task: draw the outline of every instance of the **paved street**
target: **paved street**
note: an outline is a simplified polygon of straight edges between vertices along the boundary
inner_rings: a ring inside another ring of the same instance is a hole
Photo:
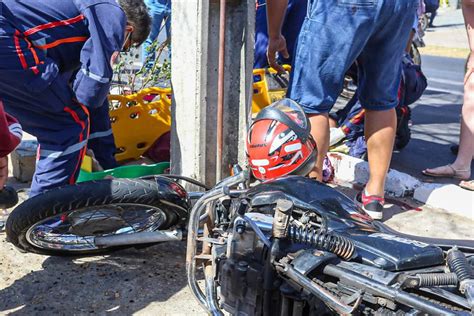
[[[414,176],[429,180],[421,175],[421,170],[428,167],[432,167],[452,162],[455,157],[451,152],[449,146],[458,142],[460,126],[459,122],[461,107],[463,99],[463,77],[465,60],[454,58],[427,56],[423,56],[423,70],[428,79],[429,85],[424,95],[417,103],[412,106],[412,138],[407,147],[400,152],[393,153],[392,168],[408,173]]]
[[[424,40],[428,47],[422,49],[422,69],[428,79],[428,87],[423,97],[412,106],[412,139],[408,146],[400,152],[394,153],[391,167],[431,183],[434,179],[422,176],[421,170],[430,167],[451,163],[456,157],[450,152],[450,146],[458,143],[460,127],[460,116],[463,99],[463,82],[464,70],[468,49],[467,38],[461,10],[441,9],[434,22],[435,28],[428,28]],[[436,179],[436,182],[449,183],[458,183],[454,180]],[[474,169],[474,165],[470,168]]]

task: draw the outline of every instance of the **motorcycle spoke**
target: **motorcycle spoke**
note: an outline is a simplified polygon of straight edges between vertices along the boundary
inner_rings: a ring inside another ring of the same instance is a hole
[[[130,204],[116,204],[100,207],[75,210],[65,214],[69,215],[63,219],[64,213],[46,219],[29,228],[26,236],[30,243],[40,248],[46,249],[50,248],[55,250],[60,249],[71,251],[93,250],[98,248],[94,242],[94,238],[101,236],[106,236],[122,234],[131,234],[158,228],[164,222],[166,217],[164,212],[158,208],[150,206]]]

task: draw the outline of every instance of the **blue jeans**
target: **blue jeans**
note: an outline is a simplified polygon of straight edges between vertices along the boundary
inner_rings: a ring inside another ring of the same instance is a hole
[[[158,12],[154,13],[152,10],[150,13],[152,20],[152,25],[150,33],[148,39],[143,43],[142,52],[143,52],[142,57],[142,62],[145,62],[149,57],[149,63],[152,64],[155,58],[155,50],[151,51],[148,51],[148,47],[158,38],[161,28],[162,23],[166,18],[165,25],[167,39],[169,39],[171,35],[170,30],[171,32],[171,17],[170,12],[166,11]]]
[[[311,0],[308,6],[308,11],[298,39],[294,64],[288,93],[289,97],[301,105],[308,114],[328,113],[334,104],[342,88],[344,75],[357,58],[359,68],[359,99],[364,108],[374,110],[387,110],[393,108],[398,104],[397,95],[401,74],[401,59],[413,22],[413,17],[418,6],[418,0]]]

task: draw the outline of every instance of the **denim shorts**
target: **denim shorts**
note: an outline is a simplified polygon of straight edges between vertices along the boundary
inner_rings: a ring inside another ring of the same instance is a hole
[[[399,84],[401,77],[401,61],[413,22],[413,18],[419,3],[419,0],[309,0],[308,11],[298,39],[288,95],[302,106],[307,114],[327,113],[331,110],[342,88],[344,76],[349,67],[357,60],[359,68],[359,98],[364,108],[372,110],[387,110],[396,107]]]

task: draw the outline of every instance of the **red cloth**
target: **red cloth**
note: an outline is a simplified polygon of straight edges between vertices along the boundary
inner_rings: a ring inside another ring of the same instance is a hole
[[[16,119],[4,112],[3,104],[0,100],[0,157],[5,157],[11,152],[20,144],[22,136],[22,130],[21,126]]]

